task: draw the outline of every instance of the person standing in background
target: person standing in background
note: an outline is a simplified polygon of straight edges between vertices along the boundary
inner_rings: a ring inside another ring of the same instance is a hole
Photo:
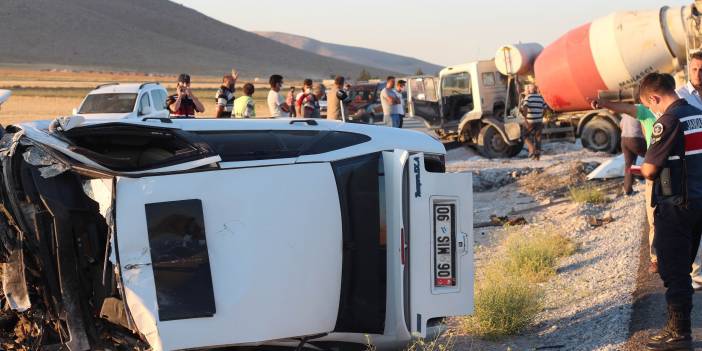
[[[167,105],[172,116],[175,117],[194,118],[196,112],[202,113],[205,112],[204,106],[192,92],[190,87],[191,79],[189,74],[184,73],[179,75],[176,90],[177,88],[177,93],[169,97],[167,101]]]
[[[255,102],[252,97],[255,91],[254,85],[250,83],[246,83],[243,87],[244,95],[234,100],[233,115],[234,118],[256,118],[255,106]]]
[[[400,99],[400,104],[397,108],[397,112],[400,116],[399,117],[399,128],[402,128],[405,116],[406,108],[405,89],[406,85],[406,81],[402,80],[398,80],[396,84],[396,92]]]
[[[399,106],[401,106],[401,100],[395,90],[395,84],[396,80],[394,76],[388,76],[386,80],[386,86],[381,92],[380,97],[385,123],[390,123],[392,127],[399,128],[401,127],[400,121]]]
[[[297,115],[295,105],[295,90],[296,90],[294,86],[291,86],[288,92],[286,99],[286,103],[289,107],[290,111],[290,117],[296,117]]]
[[[303,85],[300,93],[295,96],[295,105],[296,113],[297,117],[304,117],[303,109],[301,101],[301,97],[312,94],[312,87],[313,83],[312,79],[307,78],[303,81]]]
[[[677,95],[681,98],[685,99],[689,104],[699,109],[702,109],[702,100],[701,96],[702,90],[702,52],[696,52],[691,55],[688,65],[688,77],[689,81],[683,86],[676,90]],[[692,285],[694,290],[698,291],[702,290],[702,247],[698,247],[696,257],[692,264],[692,273],[691,271]]]
[[[311,118],[321,118],[321,108],[320,101],[321,101],[325,98],[326,94],[326,88],[321,84],[315,84],[312,89],[315,100],[314,109],[312,113]]]
[[[342,104],[347,96],[344,90],[345,77],[341,76],[337,76],[334,82],[334,86],[327,95],[327,119],[334,120],[342,120]]]
[[[645,141],[646,151],[650,145],[653,126],[656,121],[655,115],[647,108],[641,104],[632,104],[620,102],[615,102],[599,99],[593,99],[591,102],[593,109],[605,108],[620,114],[626,114],[630,116],[635,116],[638,121],[643,126],[642,130]],[[653,244],[654,236],[655,232],[654,227],[654,207],[651,200],[653,189],[653,182],[649,180],[645,180],[645,204],[648,227],[649,254],[650,260],[648,271],[651,273],[658,273],[657,258]],[[625,165],[625,177],[631,177],[629,170],[631,165]],[[624,150],[623,140],[622,142],[622,149]]]
[[[525,88],[525,96],[520,105],[520,109],[525,118],[526,127],[525,142],[529,151],[529,157],[535,160],[539,160],[541,153],[541,141],[543,126],[544,113],[547,107],[546,103],[541,94],[539,94],[535,85],[533,84],[527,84]]]
[[[319,103],[315,94],[313,90],[313,81],[310,79],[305,79],[303,86],[303,92],[299,94],[296,100],[296,107],[298,110],[298,116],[304,118],[318,118],[319,114]]]
[[[270,77],[269,82],[271,89],[268,94],[267,101],[269,112],[271,117],[289,117],[289,113],[290,109],[289,105],[285,102],[285,98],[279,93],[283,85],[283,76],[275,74]]]
[[[238,72],[233,68],[231,75],[223,75],[223,83],[216,94],[216,118],[230,118],[232,113],[233,106],[233,102],[235,98],[235,87],[238,76]]]

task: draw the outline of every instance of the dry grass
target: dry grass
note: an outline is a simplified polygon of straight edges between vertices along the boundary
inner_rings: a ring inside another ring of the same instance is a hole
[[[77,107],[87,93],[99,84],[110,82],[142,82],[159,81],[170,93],[175,90],[176,75],[157,75],[131,72],[61,71],[32,70],[24,69],[0,68],[0,89],[9,89],[13,91],[13,95],[8,102],[4,103],[0,111],[0,124],[5,125],[33,120],[52,119],[58,116],[70,114],[73,108]],[[221,82],[221,76],[192,76],[193,91],[205,106],[207,112],[198,117],[214,117],[215,109],[214,96]],[[240,78],[238,83],[239,87],[248,82],[254,83],[256,90],[254,97],[257,115],[266,117],[269,113],[266,101],[268,90],[267,78],[254,81],[254,79]],[[286,85],[300,86],[302,82],[296,81],[286,81]],[[242,94],[240,89],[237,95]]]
[[[518,334],[531,324],[542,308],[542,289],[536,284],[545,281],[555,273],[559,258],[573,254],[577,248],[573,242],[558,232],[556,227],[546,227],[534,229],[524,232],[516,228],[507,228],[510,232],[494,261],[482,268],[476,285],[475,304],[475,312],[473,316],[458,319],[459,331],[472,334],[491,340],[499,339]]]
[[[528,280],[532,282],[541,282],[545,281],[550,277],[555,274],[555,269],[559,258],[571,255],[576,251],[577,247],[572,241],[564,236],[554,227],[545,227],[532,229],[526,233],[514,232],[508,236],[504,245],[506,253],[501,264],[504,271],[510,276]]]
[[[61,115],[66,115],[71,113],[72,109],[80,104],[82,98],[54,97],[12,96],[6,103],[2,104],[0,112],[0,124],[5,125],[35,120],[47,119],[51,119]]]
[[[483,281],[478,284],[475,296],[475,311],[473,316],[460,319],[459,325],[462,330],[489,340],[498,340],[507,336],[518,334],[532,323],[542,307],[540,301],[542,294],[541,289],[537,286],[521,280],[517,277],[506,276],[497,271],[486,275]]]
[[[569,188],[569,193],[570,197],[574,202],[583,203],[588,203],[595,204],[602,203],[606,202],[606,194],[601,189],[594,187],[590,185],[584,185],[586,186],[574,187]]]

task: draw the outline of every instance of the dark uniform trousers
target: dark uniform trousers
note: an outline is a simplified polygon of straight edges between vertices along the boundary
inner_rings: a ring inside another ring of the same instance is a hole
[[[690,275],[691,267],[697,252],[702,232],[702,200],[690,200],[688,206],[684,207],[662,201],[655,209],[654,221],[655,233],[653,245],[658,255],[658,265],[659,273],[666,289],[666,301],[671,306],[691,306],[694,291],[691,285],[692,281]]]

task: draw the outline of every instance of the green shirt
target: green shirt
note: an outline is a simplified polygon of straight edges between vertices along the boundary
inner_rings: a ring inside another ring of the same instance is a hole
[[[641,104],[636,104],[637,112],[636,118],[641,122],[644,128],[644,136],[646,140],[647,146],[650,146],[651,137],[652,133],[653,126],[656,121],[656,116],[647,108]]]
[[[234,100],[232,117],[237,118],[256,118],[255,107],[255,103],[252,97],[244,95],[239,97]]]

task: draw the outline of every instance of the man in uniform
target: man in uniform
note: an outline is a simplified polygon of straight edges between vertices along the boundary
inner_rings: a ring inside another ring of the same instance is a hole
[[[691,331],[691,315],[693,290],[690,276],[691,264],[695,257],[702,230],[702,112],[677,96],[673,77],[667,74],[651,73],[644,78],[640,87],[640,96],[642,103],[658,117],[653,127],[651,142],[642,167],[642,173],[646,179],[654,181],[653,196],[651,200],[656,207],[654,224],[655,230],[654,246],[658,255],[658,270],[666,288],[666,299],[668,310],[668,320],[665,327],[658,333],[652,336],[647,346],[647,350],[670,350],[691,349],[692,344]]]

